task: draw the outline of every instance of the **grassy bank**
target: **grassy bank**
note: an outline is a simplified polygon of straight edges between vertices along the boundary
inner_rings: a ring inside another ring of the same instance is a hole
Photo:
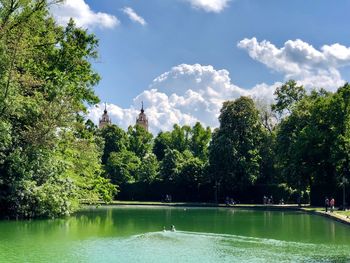
[[[273,205],[251,204],[238,204],[232,205],[220,204],[208,202],[167,202],[145,201],[113,201],[108,204],[111,205],[124,205],[153,206],[178,206],[201,207],[214,207],[241,208],[264,209],[279,209],[283,210],[288,209],[298,210],[299,208],[297,204],[277,205]]]
[[[345,223],[350,225],[350,212],[349,210],[345,211],[339,210],[334,210],[333,212],[327,211],[329,212],[325,212],[325,209],[322,207],[303,207],[305,208],[301,208],[301,210],[307,212],[324,216],[335,220],[340,222]]]

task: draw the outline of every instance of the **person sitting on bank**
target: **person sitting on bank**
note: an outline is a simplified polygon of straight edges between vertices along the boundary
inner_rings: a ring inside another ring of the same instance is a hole
[[[225,201],[226,206],[229,206],[230,202],[230,200],[228,196],[226,196]]]

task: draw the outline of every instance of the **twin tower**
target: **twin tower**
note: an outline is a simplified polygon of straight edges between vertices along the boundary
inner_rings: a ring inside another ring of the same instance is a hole
[[[145,113],[144,112],[143,102],[142,101],[142,106],[138,118],[136,118],[136,125],[138,125],[142,127],[147,131],[148,131],[148,119]],[[105,108],[101,118],[99,120],[99,128],[102,128],[106,126],[106,125],[110,125],[112,123],[107,111],[106,105],[105,103]]]

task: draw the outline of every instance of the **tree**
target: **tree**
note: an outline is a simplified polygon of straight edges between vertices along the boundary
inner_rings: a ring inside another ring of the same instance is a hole
[[[270,105],[267,101],[263,100],[256,99],[255,102],[255,104],[259,112],[259,114],[260,120],[265,129],[272,135],[278,122],[278,121],[275,110],[274,112],[273,109],[273,105]]]
[[[207,160],[208,156],[208,148],[211,137],[211,131],[209,127],[205,128],[198,122],[192,127],[186,126],[181,127],[178,125],[174,125],[174,129],[170,132],[160,132],[155,139],[154,142],[153,152],[157,155],[158,160],[162,160],[164,157],[166,149],[175,149],[181,153],[187,150],[191,151],[195,156],[200,158],[203,160]]]
[[[183,156],[182,155],[178,150],[174,149],[167,149],[165,152],[165,156],[161,162],[160,169],[160,175],[162,179],[168,182],[173,182],[177,176],[179,172],[179,170],[181,166]]]
[[[164,159],[166,149],[171,149],[172,140],[171,139],[171,133],[169,132],[160,132],[156,137],[154,140],[153,151],[153,152],[156,156],[159,162],[160,161]]]
[[[0,15],[0,112],[0,214],[12,217],[52,217],[68,214],[76,210],[81,202],[94,202],[98,199],[109,200],[116,189],[107,180],[101,177],[100,154],[93,135],[85,126],[80,116],[86,111],[86,105],[97,103],[99,98],[94,94],[93,87],[100,79],[97,73],[92,69],[91,60],[97,57],[96,48],[98,44],[96,37],[77,27],[72,20],[65,28],[56,25],[48,10],[48,2],[44,0],[32,1],[2,0]]]
[[[98,131],[98,135],[103,138],[104,144],[104,148],[102,158],[102,164],[106,164],[110,154],[113,152],[120,152],[125,150],[129,147],[129,143],[128,138],[126,132],[117,126],[115,125],[107,125]]]
[[[332,153],[332,158],[339,174],[343,174],[344,170],[350,170],[350,86],[347,82],[344,86],[340,87],[336,93],[332,97],[328,106],[330,113],[324,116],[329,118],[327,122],[332,122],[332,126],[333,138],[335,139],[331,149]]]
[[[171,145],[172,149],[176,149],[177,151],[182,152],[186,150],[187,149],[189,149],[190,135],[191,128],[190,127],[186,125],[182,127],[178,126],[180,125],[175,124],[173,127],[173,131],[171,133]]]
[[[146,130],[141,126],[139,125],[135,125],[134,127],[130,126],[129,125],[128,132],[127,131],[129,141],[129,145],[128,149],[136,154],[139,158],[143,158],[147,154],[151,152],[152,148],[152,143],[153,135]]]
[[[211,137],[211,131],[209,127],[205,128],[198,122],[192,127],[191,131],[190,148],[193,155],[201,159],[206,161],[208,157],[208,148]]]
[[[151,183],[158,179],[159,171],[159,163],[156,156],[152,153],[148,153],[141,161],[141,163],[139,167],[138,173],[139,181],[149,183]]]
[[[120,185],[137,181],[139,177],[138,173],[140,165],[140,159],[132,152],[126,150],[119,152],[112,152],[109,157],[106,164],[105,168],[107,173],[113,184]]]
[[[187,151],[185,151],[183,155],[182,161],[183,162],[179,163],[179,168],[177,174],[175,178],[175,182],[181,187],[184,189],[189,189],[187,190],[192,191],[196,189],[200,184],[204,183],[204,177],[205,165],[201,159],[197,157],[194,157],[191,152]]]
[[[260,168],[260,175],[258,179],[257,178],[257,183],[264,184],[274,184],[279,183],[278,175],[276,169],[276,132],[268,129],[263,129],[261,141],[260,152],[261,159]]]
[[[291,113],[293,109],[293,106],[299,101],[306,95],[306,92],[303,86],[298,86],[296,82],[294,80],[290,80],[284,84],[280,87],[277,88],[274,94],[276,97],[276,104],[272,104],[272,109],[276,112],[281,115],[284,113]]]
[[[329,105],[330,109],[330,114],[327,115],[332,122],[331,130],[333,134],[332,138],[334,138],[333,143],[330,148],[332,160],[336,170],[336,175],[337,185],[342,187],[343,194],[343,198],[342,203],[343,209],[346,209],[346,198],[345,189],[349,182],[350,178],[350,109],[350,86],[347,82],[344,86],[340,87],[337,91],[333,96],[331,101]]]
[[[219,118],[220,123],[220,127],[214,132],[212,142],[210,146],[210,152],[209,157],[210,169],[213,174],[213,180],[216,182],[224,181],[229,188],[234,189],[240,189],[253,184],[259,178],[261,158],[260,152],[262,133],[262,126],[259,120],[258,112],[254,104],[253,100],[247,97],[241,97],[236,100],[224,102]]]
[[[92,136],[87,139],[76,139],[76,135],[68,131],[64,131],[61,136],[61,140],[58,147],[59,152],[57,158],[66,168],[64,171],[63,177],[73,181],[75,188],[80,189],[75,194],[79,200],[85,200],[90,203],[93,203],[101,200],[109,202],[116,192],[116,186],[112,185],[108,180],[102,177],[101,156],[101,152],[97,144],[95,143],[96,137]]]
[[[311,190],[312,203],[315,203],[314,194],[318,191],[323,191],[322,195],[325,195],[325,189],[320,189],[327,184],[329,190],[333,188],[334,183],[335,167],[332,158],[331,148],[337,137],[333,127],[338,125],[334,122],[335,118],[334,111],[331,110],[333,104],[332,99],[333,95],[322,90],[318,91],[312,91],[310,95],[306,95],[298,102],[294,105],[290,115],[285,117],[281,122],[277,129],[276,146],[276,152],[278,169],[285,181],[294,189],[298,189],[299,193]],[[321,205],[322,200],[318,197],[317,203]]]
[[[307,99],[303,99],[295,108],[288,117],[285,118],[280,124],[277,130],[276,144],[277,148],[276,150],[278,165],[278,167],[284,179],[288,184],[290,186],[301,191],[306,190],[310,187],[312,176],[308,171],[308,166],[310,163],[309,154],[308,150],[310,145],[307,140],[312,138],[305,136],[306,128],[310,119],[310,101]]]

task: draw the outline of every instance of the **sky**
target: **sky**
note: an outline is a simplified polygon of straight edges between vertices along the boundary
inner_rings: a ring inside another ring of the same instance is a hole
[[[99,58],[91,63],[103,79],[94,89],[101,100],[101,104],[89,106],[89,116],[96,124],[104,109],[103,103],[107,103],[107,109],[114,123],[123,128],[134,124],[143,100],[151,132],[171,130],[174,124],[192,125],[199,120],[203,125],[214,128],[218,126],[218,117],[223,101],[236,99],[240,96],[250,96],[261,103],[268,105],[273,101],[273,93],[276,88],[289,79],[293,79],[308,89],[321,88],[333,91],[350,79],[350,32],[347,19],[350,8],[350,0],[164,0],[67,0],[63,3],[50,9],[58,24],[65,25],[71,16],[76,21],[77,25],[96,35],[99,40]]]

